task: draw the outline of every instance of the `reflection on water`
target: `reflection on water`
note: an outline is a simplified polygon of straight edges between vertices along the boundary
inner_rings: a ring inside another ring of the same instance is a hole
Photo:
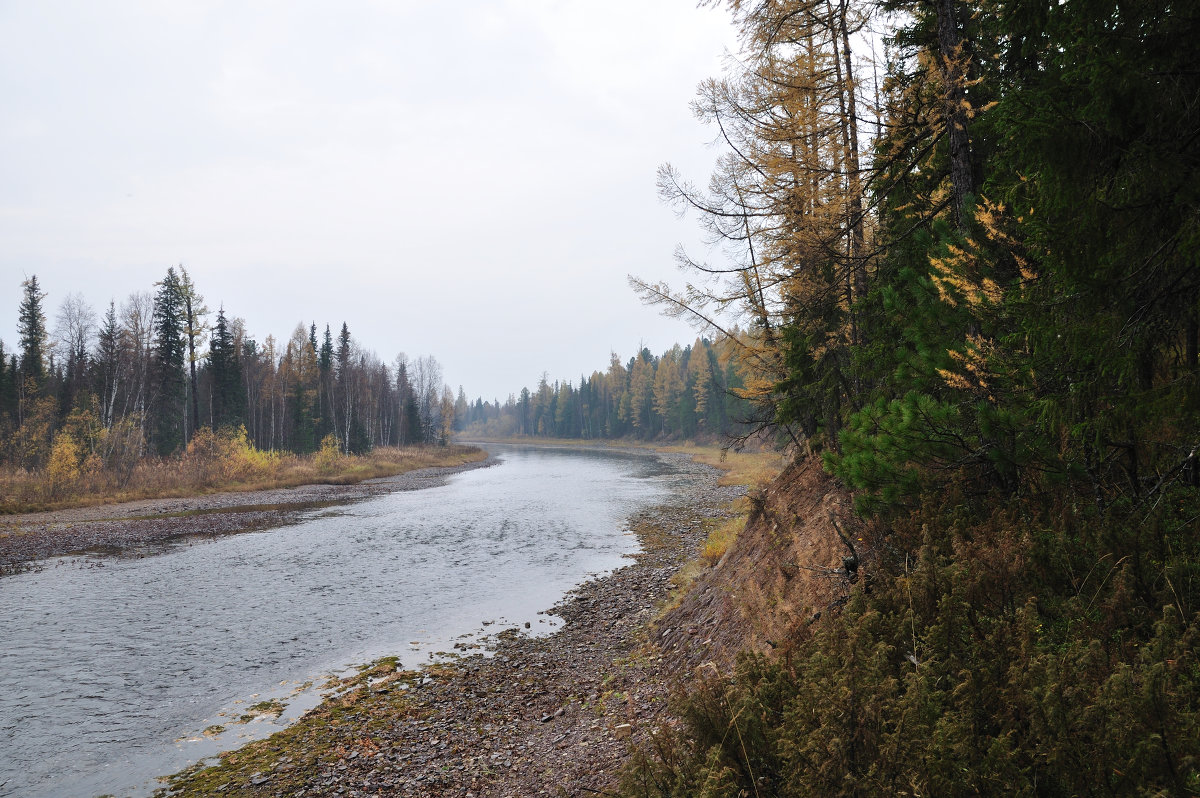
[[[325,673],[394,653],[409,667],[491,620],[542,631],[550,625],[540,613],[590,573],[612,569],[637,543],[622,527],[629,514],[664,494],[669,467],[650,455],[495,446],[501,465],[459,474],[443,487],[382,496],[334,510],[315,510],[299,524],[275,530],[180,543],[143,559],[97,557],[0,579],[0,796],[146,795],[155,786],[153,779],[236,744],[238,735],[260,736],[275,729],[270,722],[230,723],[258,700],[289,696],[297,687]],[[230,730],[215,742],[200,732],[217,723]],[[316,700],[310,693],[284,716],[289,719]]]

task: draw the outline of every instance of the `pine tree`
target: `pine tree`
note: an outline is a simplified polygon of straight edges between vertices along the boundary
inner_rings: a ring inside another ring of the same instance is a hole
[[[121,371],[121,331],[117,318],[115,302],[111,300],[100,328],[96,347],[93,389],[100,400],[101,418],[106,428],[110,428],[114,421],[115,410]]]
[[[242,379],[239,355],[235,340],[230,329],[222,306],[218,311],[211,339],[208,359],[212,385],[212,428],[231,427],[243,423],[243,402]]]
[[[32,381],[32,385],[40,389],[46,379],[46,365],[45,360],[47,341],[46,318],[43,309],[43,304],[46,294],[41,291],[36,274],[22,282],[23,295],[18,309],[18,326],[20,358],[20,372],[22,381]]]
[[[333,345],[330,328],[327,323],[319,349],[317,365],[319,386],[316,410],[317,419],[316,438],[318,442],[336,431],[333,356]]]
[[[183,288],[174,267],[169,267],[163,280],[159,282],[153,309],[154,348],[152,366],[154,391],[152,395],[151,409],[154,444],[160,456],[170,454],[185,444],[184,432],[186,375],[185,369],[187,346],[184,334],[183,317],[185,310]]]
[[[351,429],[355,423],[354,412],[354,384],[351,359],[352,352],[351,337],[347,325],[344,321],[337,339],[335,379],[336,383],[337,406],[339,426],[337,434],[341,441],[345,453],[350,453]]]

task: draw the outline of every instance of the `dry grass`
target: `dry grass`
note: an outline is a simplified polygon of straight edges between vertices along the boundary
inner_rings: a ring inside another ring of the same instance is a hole
[[[708,522],[708,534],[698,556],[686,563],[672,578],[672,593],[657,610],[656,617],[661,619],[679,607],[688,596],[694,584],[719,563],[745,529],[750,510],[750,501],[744,496],[731,503],[730,509],[736,514],[722,521],[712,520]],[[715,467],[725,472],[719,479],[721,485],[744,485],[748,492],[761,494],[788,464],[789,456],[774,452],[743,452],[723,451],[718,445],[686,444],[661,448],[659,450],[689,454],[698,462]]]
[[[689,454],[698,462],[715,467],[725,472],[720,479],[721,485],[744,485],[749,491],[763,488],[772,482],[790,462],[790,455],[772,451],[748,451],[738,452],[723,449],[716,445],[702,445],[686,443],[678,446],[657,447],[662,451],[675,452]]]
[[[744,529],[746,524],[746,516],[742,515],[727,520],[715,527],[710,533],[701,551],[701,559],[710,566],[716,565]]]
[[[459,465],[484,459],[487,453],[470,446],[424,447],[380,447],[363,456],[330,456],[325,452],[309,455],[261,452],[240,441],[214,436],[202,440],[199,435],[183,456],[172,458],[145,458],[125,474],[113,469],[89,467],[86,462],[70,480],[57,479],[47,471],[31,471],[10,467],[0,468],[0,514],[8,514],[99,505],[142,499],[175,498],[230,491],[238,492],[293,487],[310,484],[353,484],[369,479],[390,476],[422,468]]]

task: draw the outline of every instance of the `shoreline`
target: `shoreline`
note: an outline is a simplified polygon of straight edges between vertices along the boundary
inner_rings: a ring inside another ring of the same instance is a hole
[[[574,588],[559,604],[543,612],[560,617],[564,624],[549,636],[533,637],[516,628],[499,631],[488,654],[474,653],[401,673],[386,659],[380,672],[369,671],[346,693],[326,698],[315,710],[281,732],[225,754],[217,767],[178,774],[157,794],[175,796],[238,795],[449,795],[462,796],[591,795],[611,788],[631,742],[644,742],[656,723],[665,719],[667,694],[674,677],[650,631],[657,612],[675,590],[674,576],[696,553],[712,525],[732,512],[728,507],[744,490],[717,484],[719,472],[684,455],[666,455],[680,472],[681,486],[660,503],[628,519],[641,544],[631,563]]]
[[[423,468],[346,485],[316,484],[242,492],[230,491],[175,498],[148,499],[0,517],[0,576],[40,567],[43,562],[58,557],[94,554],[133,556],[143,550],[193,536],[207,537],[281,527],[294,523],[301,513],[311,509],[347,504],[388,493],[436,487],[457,473],[492,466],[497,461],[489,455],[482,460],[455,465]]]

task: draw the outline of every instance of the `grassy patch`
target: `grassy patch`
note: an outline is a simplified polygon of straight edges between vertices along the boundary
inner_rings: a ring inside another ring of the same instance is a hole
[[[181,457],[143,460],[125,477],[105,469],[82,472],[72,483],[52,486],[46,473],[7,466],[0,469],[0,514],[9,514],[100,505],[134,500],[190,497],[220,492],[241,492],[295,487],[312,484],[348,485],[428,467],[456,466],[483,460],[488,454],[475,447],[453,445],[442,447],[380,447],[362,456],[340,456],[331,462],[319,460],[318,455],[296,455],[288,453],[268,453],[236,446],[224,446],[219,444],[209,447],[194,447]]]
[[[677,446],[660,447],[661,451],[682,453],[691,455],[695,461],[714,467],[724,472],[719,481],[720,485],[742,485],[750,489],[762,488],[772,482],[789,462],[790,456],[782,453],[771,451],[748,451],[738,452],[723,449],[716,445],[709,445],[685,443]]]
[[[285,708],[281,701],[273,699],[256,703],[248,708],[246,712],[240,716],[236,722],[241,723],[246,723],[260,717],[272,716],[277,717],[281,715]]]
[[[744,529],[747,518],[743,515],[725,520],[711,530],[701,551],[701,559],[710,566],[717,564],[733,542]]]

